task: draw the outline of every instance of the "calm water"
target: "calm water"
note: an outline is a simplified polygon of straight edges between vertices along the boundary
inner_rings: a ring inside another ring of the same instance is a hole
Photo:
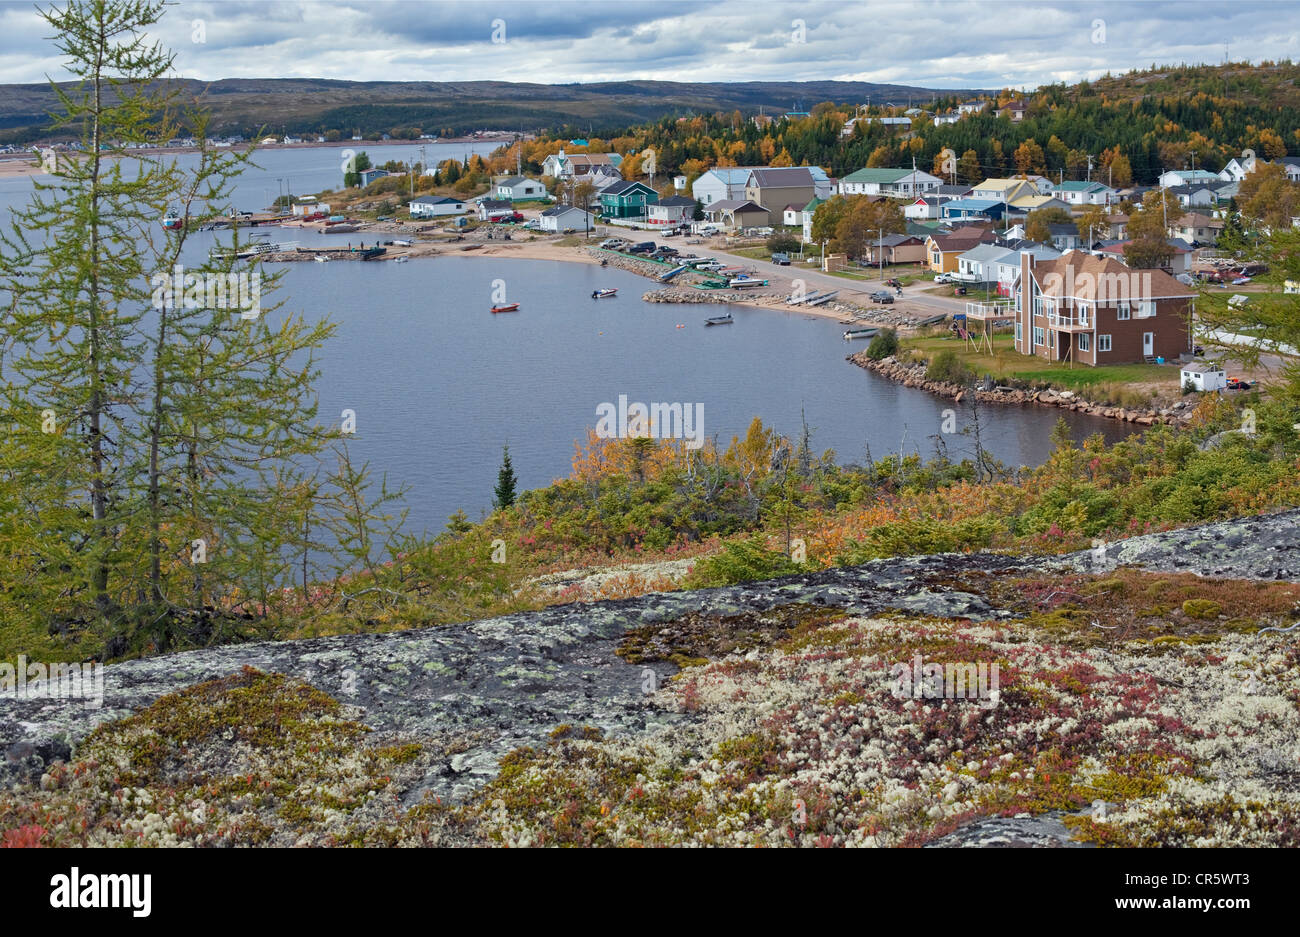
[[[579,264],[468,256],[387,263],[283,264],[285,311],[329,317],[338,324],[335,340],[320,353],[320,419],[336,424],[343,409],[356,410],[358,435],[350,446],[354,458],[408,490],[410,530],[437,532],[456,509],[476,517],[489,507],[503,445],[508,444],[522,488],[540,487],[568,473],[575,444],[597,423],[597,406],[626,395],[629,401],[703,404],[704,433],[725,445],[757,416],[789,436],[799,433],[801,408],[813,433],[813,450],[835,449],[840,461],[861,461],[867,444],[877,459],[900,448],[931,456],[948,401],[883,380],[843,359],[864,343],[845,343],[839,323],[798,313],[732,307],[735,325],[705,329],[702,320],[721,311],[717,306],[650,304],[639,299],[652,282],[624,271]],[[1050,433],[1061,413],[1053,409],[986,408],[983,421],[984,445],[1008,464],[1038,464],[1050,451]],[[265,204],[259,189],[275,194],[277,177],[290,176],[297,194],[337,183],[339,149],[271,151],[258,156],[267,169],[247,174],[236,202],[242,206]],[[1078,439],[1098,431],[1115,440],[1131,429],[1111,421],[1065,413]],[[272,237],[343,246],[352,235],[323,236],[270,228]],[[494,280],[522,311],[492,316]],[[0,180],[0,200],[26,199],[28,180]],[[949,455],[957,459],[974,451],[969,437],[947,436]],[[617,299],[593,301],[589,294],[599,287],[618,287]],[[380,163],[408,147],[372,148]],[[201,235],[193,245],[197,255],[206,251],[214,235]]]

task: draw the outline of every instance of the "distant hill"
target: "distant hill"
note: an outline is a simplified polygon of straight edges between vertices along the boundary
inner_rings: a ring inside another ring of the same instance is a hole
[[[212,112],[214,133],[253,133],[262,128],[279,133],[341,131],[388,132],[397,127],[418,127],[427,133],[456,134],[479,129],[532,131],[565,127],[595,133],[679,114],[739,110],[745,114],[807,109],[819,101],[918,104],[957,94],[975,94],[977,90],[937,90],[903,85],[836,81],[790,82],[692,83],[637,81],[552,85],[490,81],[452,82],[354,82],[319,79],[226,79],[213,82],[178,80],[178,90]],[[24,142],[46,136],[47,113],[58,106],[55,96],[47,84],[0,85],[0,140]]]

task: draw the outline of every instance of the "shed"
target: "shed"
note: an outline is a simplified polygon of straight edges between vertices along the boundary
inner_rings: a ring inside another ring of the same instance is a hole
[[[1181,368],[1180,375],[1180,381],[1183,386],[1190,385],[1198,391],[1214,391],[1226,388],[1227,384],[1225,371],[1216,364],[1202,362],[1193,362]]]

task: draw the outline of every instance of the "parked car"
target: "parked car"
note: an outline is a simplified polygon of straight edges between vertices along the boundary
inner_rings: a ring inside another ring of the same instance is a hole
[[[717,261],[709,261],[709,262],[698,264],[696,269],[707,271],[718,271],[724,268],[723,264]]]
[[[778,265],[790,265],[790,259],[787,253],[781,252],[776,252],[771,255],[771,262]]]
[[[870,298],[873,303],[890,304],[894,303],[894,295],[887,291],[877,291],[871,294]]]
[[[664,232],[663,237],[674,237],[678,236],[680,232],[675,228]]]
[[[1256,382],[1243,380],[1235,378],[1229,378],[1227,381],[1227,386],[1229,389],[1240,390],[1247,390],[1254,386]]]
[[[626,239],[614,237],[616,238],[609,238],[601,242],[598,246],[602,249],[616,249],[625,244],[626,243]]]
[[[942,273],[934,275],[934,283],[946,283],[953,282],[953,279],[951,275],[946,273]]]
[[[637,243],[631,246],[626,249],[627,253],[640,254],[650,253],[656,249],[656,243],[651,241]]]

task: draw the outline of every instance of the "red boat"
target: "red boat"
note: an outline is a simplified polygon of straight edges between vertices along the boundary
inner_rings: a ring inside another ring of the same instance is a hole
[[[495,314],[500,313],[518,311],[520,303],[511,303],[504,305],[491,307],[491,313]]]

